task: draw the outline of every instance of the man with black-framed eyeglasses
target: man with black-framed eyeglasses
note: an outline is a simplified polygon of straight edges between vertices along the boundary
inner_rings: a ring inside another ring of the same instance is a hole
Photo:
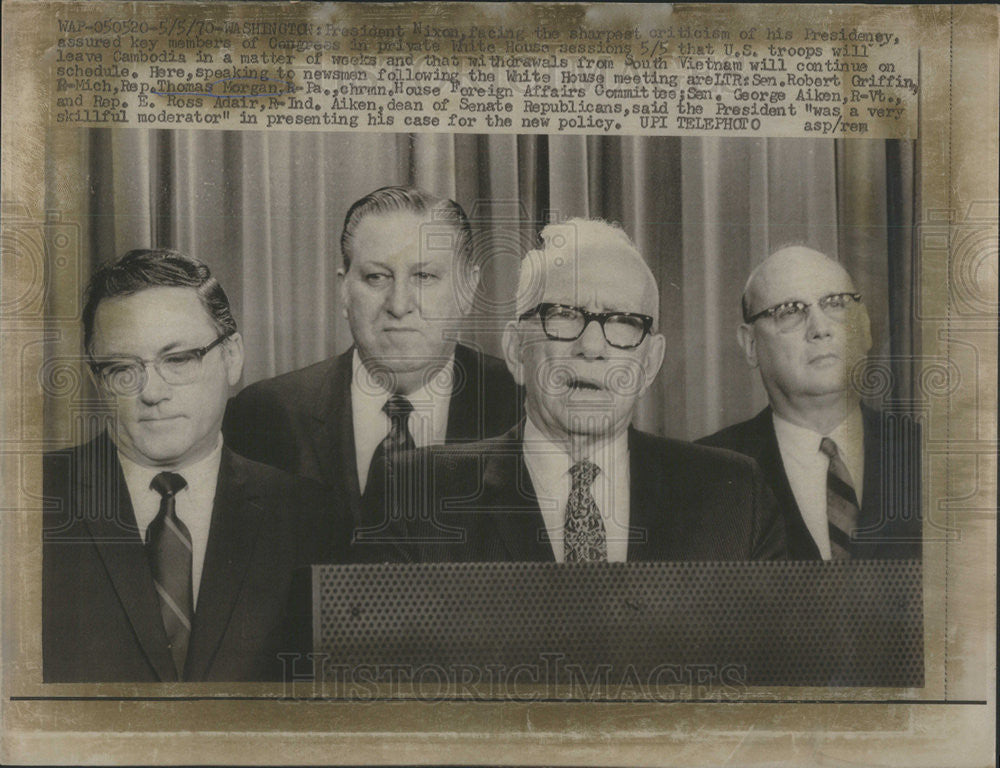
[[[850,275],[839,263],[820,252],[804,246],[790,246],[777,250],[752,271],[742,295],[742,320],[737,337],[750,367],[759,370],[769,405],[754,418],[727,428],[698,442],[745,453],[759,462],[785,516],[791,558],[797,559],[916,558],[920,552],[919,487],[919,437],[915,425],[905,419],[886,419],[877,411],[864,406],[851,378],[860,376],[872,343],[868,310]]]
[[[542,248],[528,253],[521,263],[515,320],[509,322],[502,337],[507,366],[525,393],[524,419],[501,437],[462,446],[438,446],[402,455],[389,467],[382,466],[366,498],[372,511],[395,523],[399,557],[427,561],[553,561],[570,563],[648,560],[752,560],[784,557],[784,535],[781,520],[755,464],[743,457],[641,432],[630,425],[636,404],[658,374],[668,341],[658,330],[659,293],[655,278],[633,242],[620,227],[598,220],[574,219],[542,230]]]
[[[237,456],[223,445],[221,426],[230,388],[240,380],[244,347],[224,291],[203,263],[171,249],[137,250],[98,268],[91,279],[83,312],[84,348],[108,421],[106,431],[85,444],[44,455],[43,469],[46,505],[43,529],[43,678],[46,682],[177,681],[248,681],[282,678],[282,653],[293,647],[286,621],[293,570],[312,563],[346,559],[351,528],[345,507],[316,484]]]

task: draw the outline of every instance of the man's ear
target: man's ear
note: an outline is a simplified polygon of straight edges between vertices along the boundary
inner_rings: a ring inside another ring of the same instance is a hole
[[[652,383],[658,374],[663,362],[665,354],[665,337],[661,334],[657,333],[649,337],[643,361],[645,376],[641,392],[644,392]]]
[[[337,269],[338,286],[339,288],[340,302],[342,309],[342,313],[345,318],[348,316],[347,301],[348,303],[347,288],[347,270],[343,267]]]
[[[509,371],[518,385],[524,386],[524,366],[522,358],[521,332],[516,321],[510,321],[505,326],[502,337],[502,342],[504,357]]]
[[[744,353],[747,363],[750,368],[758,368],[758,363],[755,345],[756,341],[755,337],[755,333],[752,325],[744,323],[737,328],[737,340]]]
[[[455,281],[454,288],[457,292],[456,299],[456,304],[462,316],[468,315],[474,305],[476,293],[478,289],[481,273],[480,265],[476,264],[466,268],[459,275],[459,280]]]
[[[235,386],[239,381],[242,374],[244,363],[244,345],[241,334],[235,333],[221,344],[223,359],[227,374],[227,380],[230,386]]]
[[[863,350],[866,355],[871,349],[872,345],[871,326],[870,317],[865,306],[861,304],[861,311],[860,330],[862,334],[863,342]]]

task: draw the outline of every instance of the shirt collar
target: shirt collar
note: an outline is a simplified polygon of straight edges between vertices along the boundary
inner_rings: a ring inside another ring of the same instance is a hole
[[[562,445],[553,442],[535,425],[529,414],[526,418],[524,430],[524,455],[534,477],[536,469],[544,485],[551,487],[565,476],[575,463]],[[612,440],[597,443],[586,458],[605,471],[608,466],[618,466],[620,461],[627,460],[628,450],[628,431],[626,430]]]
[[[837,444],[839,449],[843,445],[842,450],[848,450],[850,446],[862,444],[863,440],[863,420],[861,411],[858,405],[849,412],[847,416],[828,436]]]
[[[191,464],[171,470],[176,473],[182,475],[187,482],[187,486],[185,490],[195,488],[203,488],[209,485],[214,489],[220,465],[223,440],[220,432],[214,449],[205,457]],[[155,476],[165,470],[157,467],[151,467],[139,464],[128,458],[119,450],[118,457],[129,487],[147,489]]]
[[[547,489],[555,487],[569,471],[573,462],[564,447],[550,440],[533,422],[528,415],[524,429],[524,457],[532,475],[541,486]]]
[[[855,483],[855,490],[860,493],[863,481],[864,451],[864,432],[862,412],[859,406],[855,405],[848,413],[843,421],[827,435],[823,435],[811,429],[794,424],[772,411],[773,420],[776,436],[781,447],[783,459],[806,465],[813,461],[824,463],[829,460],[819,452],[820,441],[827,436],[836,443],[839,452]]]
[[[776,411],[772,411],[775,430],[779,439],[810,450],[817,449],[820,441],[823,437],[828,437],[835,441],[840,446],[842,441],[846,445],[863,439],[863,423],[861,411],[859,406],[855,406],[847,414],[843,421],[833,430],[825,435],[809,428],[795,424],[779,415]]]
[[[392,394],[376,378],[371,376],[361,361],[359,352],[355,348],[352,365],[353,369],[351,389],[355,444],[360,484],[364,487],[368,471],[368,464],[378,445],[390,429],[390,419],[382,408]],[[414,409],[408,421],[408,427],[417,447],[446,442],[449,413],[455,369],[453,356],[444,367],[421,388],[406,395]]]
[[[370,374],[361,359],[359,351],[355,348],[352,358],[352,403],[361,403],[364,408],[375,406],[379,411],[393,393],[386,389],[378,378]],[[451,398],[454,369],[454,356],[424,386],[404,396],[417,407],[421,404],[437,403],[442,401],[446,403]]]

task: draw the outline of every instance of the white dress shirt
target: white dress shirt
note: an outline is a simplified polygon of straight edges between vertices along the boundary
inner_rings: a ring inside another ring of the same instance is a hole
[[[565,561],[564,535],[565,512],[571,487],[570,469],[574,463],[563,447],[550,441],[533,423],[529,415],[526,421],[524,432],[524,457],[557,563]],[[625,562],[627,557],[629,533],[630,479],[628,439],[627,431],[613,441],[597,446],[588,459],[601,469],[592,485],[591,491],[603,520],[607,539],[608,562]]]
[[[357,466],[360,491],[364,492],[372,459],[378,446],[391,430],[391,420],[382,408],[393,393],[384,388],[367,372],[356,349],[353,355],[353,372],[351,385],[352,413]],[[423,387],[405,396],[415,408],[409,417],[408,426],[416,447],[445,443],[449,406],[452,392],[454,363],[453,358]]]
[[[794,496],[806,525],[816,544],[823,559],[831,559],[827,512],[827,476],[830,460],[819,448],[822,437],[828,437],[836,443],[839,454],[850,474],[859,505],[863,496],[864,440],[861,408],[857,407],[828,435],[822,435],[810,429],[798,426],[773,413],[773,423],[785,471]]]
[[[172,471],[184,478],[188,485],[175,495],[175,509],[178,517],[188,529],[192,540],[192,570],[193,604],[197,606],[201,576],[203,571],[220,464],[223,441],[220,433],[217,444],[212,453],[195,463]],[[158,514],[162,496],[150,487],[152,480],[162,469],[140,465],[127,458],[119,451],[118,456],[122,468],[138,526],[140,536],[145,542],[146,530]]]

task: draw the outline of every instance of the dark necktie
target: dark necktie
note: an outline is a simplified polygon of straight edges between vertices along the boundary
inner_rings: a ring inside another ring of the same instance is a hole
[[[859,507],[851,476],[839,453],[836,443],[828,437],[822,437],[820,451],[829,457],[829,465],[827,475],[827,504],[828,524],[832,559],[850,559],[853,555],[853,546],[851,542],[851,535],[856,526],[859,513]]]
[[[408,427],[409,416],[414,410],[412,403],[405,397],[401,395],[393,395],[384,405],[382,409],[390,419],[390,429],[387,435],[379,444],[376,449],[369,467],[369,480],[371,470],[379,459],[383,457],[389,462],[393,461],[399,452],[414,449],[415,443]]]
[[[601,468],[587,460],[583,460],[573,465],[569,471],[572,479],[570,492],[567,503],[564,527],[565,562],[590,562],[607,560],[607,539],[602,517],[590,489]]]
[[[162,619],[177,671],[178,679],[182,679],[193,617],[192,556],[192,541],[189,531],[176,515],[175,495],[188,485],[184,478],[175,473],[161,472],[153,478],[150,487],[162,496],[158,514],[146,530],[146,548],[160,605]]]

